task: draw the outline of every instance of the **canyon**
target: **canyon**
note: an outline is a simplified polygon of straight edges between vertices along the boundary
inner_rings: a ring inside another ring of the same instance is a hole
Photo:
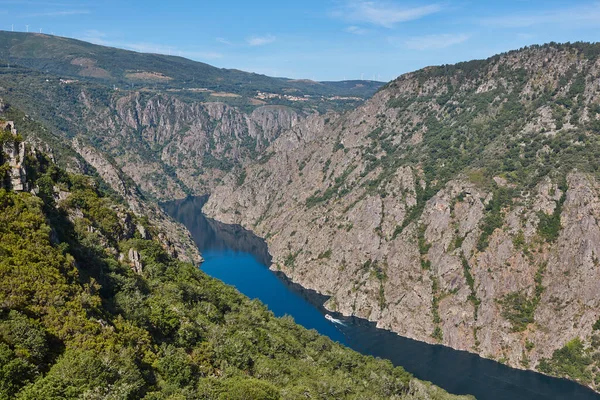
[[[98,56],[94,63],[72,64],[74,51],[70,50],[52,68],[66,70],[65,79],[46,74],[23,42],[9,52],[21,65],[0,76],[7,116],[17,121],[40,120],[44,127],[26,129],[28,141],[46,143],[53,158],[71,172],[94,172],[135,211],[153,214],[153,224],[170,227],[163,246],[186,262],[200,260],[188,233],[156,207],[158,201],[211,194],[203,212],[216,220],[245,227],[265,239],[273,259],[272,267],[305,287],[329,296],[328,309],[368,319],[402,336],[471,352],[512,366],[575,380],[597,390],[600,379],[600,293],[597,289],[600,259],[600,204],[597,160],[600,153],[600,45],[584,43],[532,46],[481,60],[427,68],[403,75],[384,86],[375,85],[354,102],[327,106],[251,103],[257,92],[239,83],[239,97],[193,97],[182,89],[185,74],[164,80],[165,71],[158,67],[142,81],[122,75],[130,67],[112,66]],[[351,95],[353,89],[341,94],[326,85],[330,97]],[[95,54],[77,43],[76,50],[88,58]],[[135,79],[135,89],[114,88],[129,82]],[[101,66],[109,75],[91,73]],[[11,107],[25,111],[13,117]],[[34,40],[51,40],[44,34]]]

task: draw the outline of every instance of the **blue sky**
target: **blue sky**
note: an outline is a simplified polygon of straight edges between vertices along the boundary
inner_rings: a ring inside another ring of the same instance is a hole
[[[52,1],[0,0],[0,29],[20,31],[39,31],[140,51],[179,55],[221,67],[234,68],[276,76],[321,80],[366,79],[390,80],[403,73],[427,66],[487,57],[500,52],[536,43],[576,41],[600,41],[600,1],[507,0],[503,1],[436,0],[428,1],[373,0],[258,0],[254,1],[202,0],[167,1],[63,0]]]

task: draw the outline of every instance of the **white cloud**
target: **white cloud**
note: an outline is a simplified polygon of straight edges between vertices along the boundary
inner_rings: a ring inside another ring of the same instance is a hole
[[[89,29],[91,30],[86,30],[84,34],[87,36],[94,37],[105,37],[108,35],[104,32],[99,30],[93,29]]]
[[[347,21],[368,23],[388,28],[392,28],[399,23],[419,19],[431,14],[442,11],[442,6],[438,4],[432,4],[416,7],[403,7],[389,2],[356,0],[348,0],[343,7],[336,10],[332,13],[333,16]]]
[[[346,28],[345,31],[346,32],[357,35],[364,35],[368,33],[368,30],[357,26],[350,26]]]
[[[433,35],[429,35],[407,38],[409,39],[401,40],[403,47],[414,50],[429,50],[446,48],[458,44],[465,42],[469,39],[469,35],[465,34],[434,34]],[[391,42],[397,43],[399,39],[392,38]]]
[[[95,29],[87,30],[81,34],[76,36],[81,40],[100,45],[109,46],[111,45],[109,41],[108,42],[106,38],[109,36],[106,33]]]
[[[479,19],[479,23],[484,26],[492,26],[508,28],[522,28],[531,27],[537,25],[546,25],[550,24],[554,25],[578,27],[583,25],[590,26],[597,26],[600,20],[600,3],[594,3],[593,5],[581,6],[570,8],[560,9],[532,14],[517,14],[486,18]]]
[[[22,17],[32,18],[39,17],[57,17],[68,16],[79,15],[90,14],[90,10],[64,10],[60,11],[55,11],[35,13],[23,15]]]
[[[212,60],[219,59],[223,58],[225,56],[221,53],[215,52],[207,52],[187,51],[183,51],[179,53],[181,54],[181,56],[189,58],[198,59]]]
[[[167,55],[180,56],[193,59],[212,60],[223,58],[223,54],[218,52],[208,51],[183,50],[176,47],[161,44],[146,42],[126,42],[110,40],[108,38],[109,35],[104,32],[96,30],[88,30],[77,37],[82,40],[100,45],[125,49],[143,53],[149,53]]]
[[[246,42],[251,46],[260,46],[268,44],[273,42],[277,39],[276,38],[275,36],[268,34],[270,35],[262,36],[253,36],[246,39]]]
[[[226,39],[221,37],[217,37],[215,40],[220,43],[227,45],[231,45],[234,44],[230,41]]]

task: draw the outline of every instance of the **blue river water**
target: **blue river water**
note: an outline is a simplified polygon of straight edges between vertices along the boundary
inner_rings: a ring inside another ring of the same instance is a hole
[[[600,395],[585,387],[570,381],[550,377],[530,371],[517,370],[473,354],[437,345],[431,345],[399,336],[394,333],[376,328],[374,323],[362,319],[330,313],[344,324],[333,323],[324,318],[328,312],[322,307],[327,298],[290,281],[282,275],[268,269],[271,259],[266,244],[250,232],[236,225],[227,225],[205,217],[201,211],[207,197],[193,197],[188,199],[166,203],[162,205],[166,212],[189,229],[205,260],[200,267],[204,272],[236,288],[248,297],[260,299],[276,316],[291,315],[299,325],[312,329],[361,353],[388,359],[395,365],[402,366],[418,378],[429,381],[455,394],[471,394],[480,400],[539,400],[546,399],[585,400],[600,400]]]

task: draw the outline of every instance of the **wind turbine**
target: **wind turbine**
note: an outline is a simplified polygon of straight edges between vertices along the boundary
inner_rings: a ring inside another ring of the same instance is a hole
[[[14,24],[11,24],[11,32],[14,32]]]
[[[29,32],[29,25],[26,25],[26,32]]]
[[[42,28],[39,29],[40,33],[42,33]]]

